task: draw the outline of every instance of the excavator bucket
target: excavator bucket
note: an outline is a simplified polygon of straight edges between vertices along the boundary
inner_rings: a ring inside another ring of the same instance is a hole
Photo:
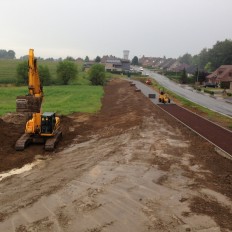
[[[17,96],[16,101],[16,112],[23,112],[27,113],[28,112],[35,113],[39,113],[41,109],[42,98],[38,97],[30,96]]]

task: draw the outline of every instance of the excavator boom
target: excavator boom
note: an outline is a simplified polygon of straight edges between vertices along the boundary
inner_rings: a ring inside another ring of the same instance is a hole
[[[16,103],[16,112],[33,113],[40,113],[41,109],[41,105],[43,100],[43,89],[40,82],[39,74],[37,68],[37,62],[35,58],[34,57],[34,50],[30,48],[29,52],[28,61],[28,95],[24,96],[17,96]]]

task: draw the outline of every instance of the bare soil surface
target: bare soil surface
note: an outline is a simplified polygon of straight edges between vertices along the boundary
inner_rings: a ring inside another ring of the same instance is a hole
[[[37,231],[78,231],[89,232],[112,231],[134,232],[157,231],[176,231],[227,232],[232,230],[232,162],[216,153],[214,147],[151,103],[149,99],[138,92],[125,81],[121,80],[112,80],[105,88],[105,94],[102,100],[102,108],[100,112],[94,115],[76,113],[67,117],[61,117],[62,128],[64,136],[56,151],[51,153],[44,151],[42,145],[34,145],[21,152],[14,152],[14,145],[17,139],[23,132],[24,116],[9,114],[0,120],[1,133],[0,164],[0,231],[32,232]],[[30,170],[4,178],[11,168],[21,167],[32,161],[35,166]]]

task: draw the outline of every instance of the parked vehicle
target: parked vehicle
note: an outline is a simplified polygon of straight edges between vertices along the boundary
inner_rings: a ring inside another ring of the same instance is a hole
[[[219,86],[215,83],[205,82],[207,83],[204,83],[203,87],[206,87],[204,88],[208,87],[215,88]]]

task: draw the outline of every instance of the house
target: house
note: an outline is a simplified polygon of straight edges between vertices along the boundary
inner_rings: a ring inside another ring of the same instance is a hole
[[[121,59],[122,69],[124,71],[130,71],[130,61],[125,59]]]
[[[209,75],[206,78],[209,83],[212,83],[217,84],[224,88],[231,89],[232,89],[232,65],[221,65],[219,68]]]
[[[125,72],[130,70],[130,61],[128,60],[115,58],[111,58],[107,60],[106,59],[105,66],[105,70],[108,71]]]
[[[104,55],[101,59],[101,63],[104,64],[108,61],[106,60],[112,59],[110,60],[117,59],[115,56],[111,55],[110,56],[108,55]]]
[[[144,56],[139,59],[139,64],[140,64],[144,67],[154,67],[154,65],[157,60],[157,58],[153,57],[146,57]]]
[[[181,64],[177,59],[167,70],[167,71],[171,71],[176,72],[177,66],[178,68]]]
[[[173,69],[174,72],[181,72],[185,69],[186,70],[190,65],[183,63],[180,64]]]
[[[175,63],[176,60],[172,58],[170,58],[166,59],[160,66],[159,64],[159,68],[163,69],[164,70],[168,70],[169,67],[171,67],[171,65]]]
[[[88,69],[89,68],[93,65],[97,63],[94,61],[87,61],[89,62],[84,62],[84,63],[83,67]]]

